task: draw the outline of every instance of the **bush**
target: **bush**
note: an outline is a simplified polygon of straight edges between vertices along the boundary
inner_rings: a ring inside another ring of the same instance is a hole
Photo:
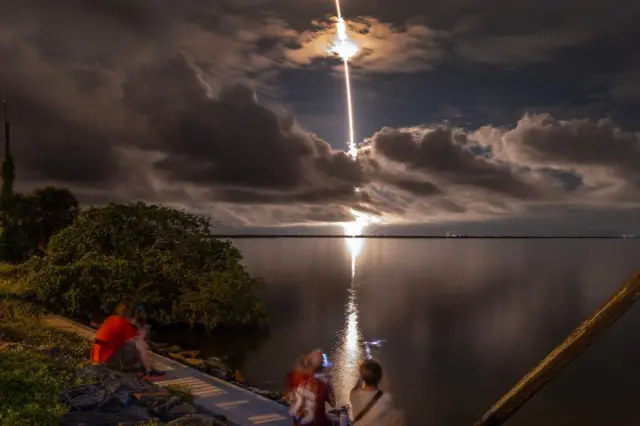
[[[28,285],[43,304],[63,314],[88,319],[105,316],[112,312],[119,300],[125,295],[144,305],[157,321],[163,324],[186,323],[205,326],[209,330],[219,326],[234,327],[252,325],[265,318],[263,305],[255,295],[263,283],[249,274],[241,263],[241,254],[230,242],[214,239],[209,221],[205,218],[168,208],[140,203],[125,205],[113,205],[89,209],[81,213],[72,225],[52,237],[43,258],[31,260],[26,274]]]

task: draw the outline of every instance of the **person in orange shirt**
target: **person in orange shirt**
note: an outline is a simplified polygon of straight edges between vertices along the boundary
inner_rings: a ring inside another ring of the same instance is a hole
[[[134,370],[141,365],[145,366],[147,376],[156,376],[164,374],[153,369],[150,363],[148,353],[142,354],[142,350],[148,351],[147,347],[139,344],[139,329],[133,324],[134,312],[134,305],[132,301],[125,299],[117,306],[115,314],[110,316],[105,320],[97,331],[91,353],[91,360],[96,363],[103,364],[110,368],[123,371]]]

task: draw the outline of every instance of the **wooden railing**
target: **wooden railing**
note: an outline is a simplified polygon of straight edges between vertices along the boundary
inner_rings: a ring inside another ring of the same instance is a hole
[[[628,310],[640,296],[640,270],[624,282],[620,289],[615,293],[586,320],[580,325],[559,345],[552,351],[534,368],[528,373],[508,392],[492,406],[474,426],[495,426],[502,425],[520,408],[596,340],[599,336],[628,311]]]

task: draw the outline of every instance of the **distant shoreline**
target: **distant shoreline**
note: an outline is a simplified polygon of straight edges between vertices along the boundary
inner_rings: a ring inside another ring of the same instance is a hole
[[[640,239],[638,236],[543,236],[462,236],[454,237],[427,235],[366,235],[348,236],[339,234],[321,235],[295,235],[273,234],[221,234],[212,236],[215,238],[243,239],[276,239],[287,238],[308,239],[315,238],[334,239],[338,238],[342,239],[347,238],[382,239],[480,239]]]

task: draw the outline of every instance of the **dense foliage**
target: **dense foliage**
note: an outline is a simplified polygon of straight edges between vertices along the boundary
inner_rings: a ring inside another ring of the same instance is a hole
[[[71,224],[78,213],[78,202],[70,191],[64,188],[46,187],[35,190],[29,195],[15,194],[3,201],[2,210],[0,214],[0,261],[15,263],[23,262],[33,255],[42,255],[52,235]]]
[[[110,205],[83,211],[72,224],[52,237],[42,258],[32,258],[25,266],[28,271],[26,278],[39,301],[62,314],[88,319],[109,315],[123,295],[132,296],[138,304],[143,304],[160,323],[186,323],[205,326],[208,330],[220,326],[238,326],[253,325],[264,318],[264,307],[256,297],[262,282],[251,276],[241,263],[241,253],[229,242],[213,238],[209,221],[205,218],[164,207],[138,203],[126,205]]]

